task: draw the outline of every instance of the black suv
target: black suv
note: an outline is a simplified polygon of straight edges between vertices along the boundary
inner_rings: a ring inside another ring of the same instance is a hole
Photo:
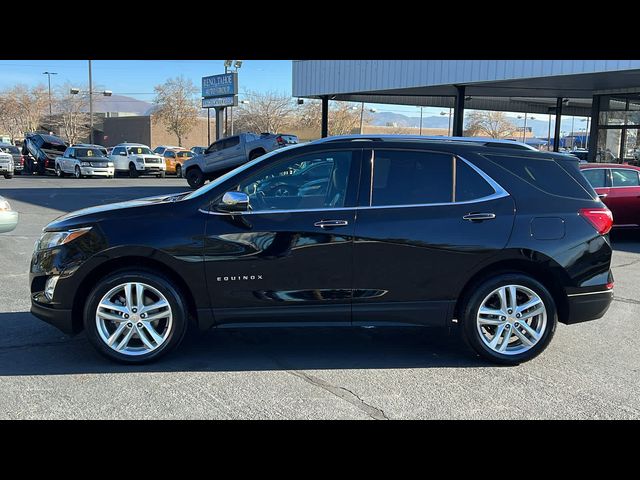
[[[34,173],[45,175],[47,171],[55,172],[55,158],[63,155],[68,146],[66,142],[57,136],[38,133],[27,133],[23,144],[22,153],[25,158],[24,172],[28,174]]]
[[[489,146],[461,140],[353,136],[326,139],[276,150],[236,169],[195,191],[89,208],[64,215],[48,225],[36,246],[31,265],[32,314],[71,334],[85,329],[95,348],[111,359],[134,364],[160,357],[179,345],[189,324],[203,330],[212,327],[281,326],[457,326],[468,343],[485,359],[511,365],[533,358],[549,344],[558,322],[570,324],[602,317],[612,301],[611,247],[607,234],[612,226],[612,215],[580,173],[577,159],[563,155]],[[304,184],[298,171],[323,164],[328,166]]]

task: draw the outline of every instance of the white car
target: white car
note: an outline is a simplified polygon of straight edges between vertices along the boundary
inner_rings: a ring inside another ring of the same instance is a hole
[[[0,196],[0,233],[4,233],[9,232],[15,229],[18,222],[19,217],[18,212],[12,210],[10,205],[7,200]]]
[[[114,147],[109,157],[114,163],[116,173],[128,172],[130,177],[135,178],[142,174],[153,174],[164,179],[166,172],[166,165],[163,157],[153,153],[148,146],[142,144],[132,143],[121,143]]]
[[[0,175],[4,175],[5,178],[8,179],[12,178],[14,174],[14,164],[13,157],[11,154],[0,151]]]
[[[113,178],[115,173],[113,163],[106,154],[106,148],[96,145],[88,145],[83,144],[71,146],[67,148],[62,156],[56,157],[55,162],[55,172],[58,177],[62,177],[66,175],[72,175],[76,178],[80,178],[98,176]]]

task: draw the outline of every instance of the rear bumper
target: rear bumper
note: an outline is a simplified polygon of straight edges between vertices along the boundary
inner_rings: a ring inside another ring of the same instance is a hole
[[[561,323],[570,324],[574,324],[601,318],[607,311],[613,299],[613,289],[600,291],[574,294],[568,296],[569,311],[565,321]]]

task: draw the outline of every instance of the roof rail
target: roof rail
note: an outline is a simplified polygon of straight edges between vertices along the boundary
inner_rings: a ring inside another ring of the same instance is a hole
[[[392,135],[394,134],[364,135],[352,134],[350,135],[342,135],[327,137],[316,140],[310,143],[325,143],[343,141],[385,141],[404,140],[434,142],[450,142],[474,144],[500,143],[510,145],[517,145],[524,146],[528,149],[538,151],[534,147],[522,142],[511,140],[489,138],[477,137],[438,136],[403,135],[403,134]]]

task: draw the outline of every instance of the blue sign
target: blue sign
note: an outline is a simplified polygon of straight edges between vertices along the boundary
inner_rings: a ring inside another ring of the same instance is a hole
[[[237,94],[232,96],[218,97],[202,98],[202,108],[226,107],[229,106],[238,106],[238,98]]]
[[[206,98],[215,97],[230,96],[237,95],[238,91],[238,83],[236,71],[231,73],[222,74],[202,78],[202,97]]]

